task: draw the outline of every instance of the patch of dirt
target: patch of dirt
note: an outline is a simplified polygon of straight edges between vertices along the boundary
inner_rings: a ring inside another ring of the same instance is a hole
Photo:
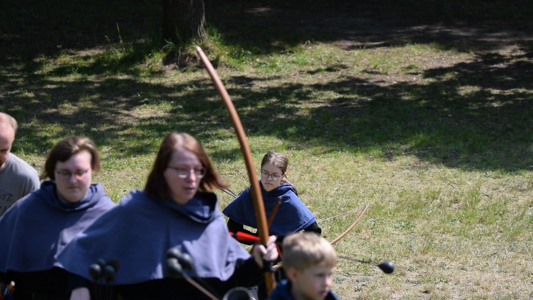
[[[166,71],[171,70],[177,67],[180,71],[195,70],[202,68],[203,66],[198,58],[195,54],[187,53],[183,53],[179,54],[173,51],[167,53],[163,59],[163,66]]]

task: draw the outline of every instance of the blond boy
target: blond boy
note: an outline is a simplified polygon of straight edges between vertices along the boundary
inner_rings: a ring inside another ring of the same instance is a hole
[[[288,279],[280,282],[267,300],[336,300],[340,299],[331,291],[333,269],[336,264],[336,254],[331,244],[314,233],[296,233],[285,238],[283,242],[283,254],[282,263]]]

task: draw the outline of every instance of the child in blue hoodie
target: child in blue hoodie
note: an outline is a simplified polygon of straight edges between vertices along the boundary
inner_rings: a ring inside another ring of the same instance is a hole
[[[282,242],[283,238],[288,235],[293,233],[302,231],[311,232],[321,235],[321,229],[318,225],[315,217],[298,197],[297,190],[290,181],[287,176],[288,158],[283,154],[276,151],[270,151],[263,158],[261,164],[261,174],[260,187],[266,214],[270,216],[277,205],[278,207],[277,211],[269,227],[270,234],[278,236],[277,242]],[[229,218],[228,223],[229,232],[244,232],[252,235],[252,233],[244,229],[244,225],[257,228],[257,225],[250,187],[248,187],[222,211]]]
[[[336,254],[331,244],[324,239],[315,234],[305,232],[300,234],[294,234],[286,237],[283,242],[283,257],[282,259],[283,267],[288,278],[278,283],[276,287],[267,300],[340,300],[331,290],[333,269],[336,264]]]

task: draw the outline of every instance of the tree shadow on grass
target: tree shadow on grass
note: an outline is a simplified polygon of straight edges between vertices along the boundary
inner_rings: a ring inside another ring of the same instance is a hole
[[[423,77],[433,79],[430,83],[404,82],[386,85],[355,77],[313,84],[287,83],[278,86],[258,87],[262,82],[270,79],[242,75],[223,79],[229,83],[228,87],[248,136],[275,136],[283,140],[287,149],[312,149],[317,153],[342,151],[372,156],[377,159],[392,160],[401,155],[413,155],[421,160],[456,168],[511,171],[531,169],[532,161],[533,126],[531,120],[533,109],[533,82],[529,73],[533,66],[531,62],[518,59],[513,63],[506,62],[507,57],[492,55],[478,55],[477,60],[467,63],[462,62],[450,67],[430,69],[423,72]],[[216,139],[234,138],[226,111],[207,77],[169,86],[126,79],[109,78],[100,80],[52,81],[43,76],[27,82],[14,79],[5,85],[11,92],[0,107],[17,118],[23,125],[15,146],[30,152],[44,153],[60,138],[72,134],[89,136],[100,146],[118,150],[119,156],[128,157],[155,152],[162,138],[169,132],[178,130],[191,133],[201,141]],[[214,152],[214,159],[240,159],[240,150],[236,148]],[[317,91],[333,91],[338,95],[333,98],[317,99]],[[499,92],[493,91],[494,84],[507,87]],[[336,72],[336,67],[332,69],[320,72]],[[507,68],[498,68],[505,61]]]
[[[335,43],[345,49],[402,45],[409,43],[430,43],[436,41],[462,51],[487,50],[497,50],[510,45],[521,45],[533,42],[530,32],[533,27],[533,4],[528,0],[461,1],[385,0],[359,1],[355,3],[337,0],[327,1],[310,0],[288,1],[273,0],[257,1],[234,0],[228,1],[217,1],[205,0],[207,22],[218,30],[230,46],[240,47],[255,54],[266,54],[279,53],[303,44],[307,41],[316,42]],[[108,47],[121,41],[135,45],[140,52],[131,63],[137,63],[150,53],[154,46],[161,46],[161,6],[159,2],[140,0],[97,0],[77,1],[53,0],[42,2],[27,0],[3,0],[0,4],[0,62],[15,62],[22,59],[30,61],[43,56],[56,57],[68,52]]]
[[[229,11],[225,23],[212,20],[231,41],[263,54],[275,53],[300,44],[309,39],[325,42],[334,42],[345,49],[441,40],[440,45],[466,51],[476,48],[487,50],[470,62],[461,62],[449,67],[427,69],[420,74],[431,83],[403,82],[388,85],[356,77],[346,77],[316,84],[290,83],[265,87],[258,83],[274,79],[241,75],[223,79],[227,84],[248,135],[255,136],[275,136],[284,140],[287,148],[296,149],[313,148],[316,153],[342,151],[370,155],[378,159],[391,160],[401,155],[413,155],[422,160],[457,168],[512,171],[530,169],[533,131],[530,115],[533,110],[531,70],[532,45],[525,38],[515,46],[524,53],[508,61],[508,57],[494,52],[518,40],[502,38],[502,34],[514,33],[519,39],[525,35],[523,29],[506,27],[495,31],[493,26],[474,28],[464,25],[439,24],[445,21],[426,22],[430,27],[420,27],[423,20],[399,22],[405,11],[379,10],[374,13],[362,3],[340,15],[338,3],[327,4],[331,12],[322,4],[299,10],[306,4],[318,4],[314,1],[301,3],[273,1],[263,3],[228,1],[226,9],[241,4],[240,10]],[[91,54],[94,63],[78,66],[72,62],[50,68],[38,57],[68,55],[71,51],[106,45],[101,36],[114,36],[115,41],[119,40],[113,11],[119,10],[124,2],[111,0],[108,14],[104,14],[92,37],[87,35],[96,14],[78,20],[73,17],[85,9],[61,7],[62,1],[55,0],[52,7],[59,7],[51,24],[47,24],[48,15],[36,13],[43,3],[28,7],[29,13],[24,12],[15,1],[6,1],[10,6],[0,16],[12,13],[22,19],[20,24],[9,24],[10,18],[0,18],[1,28],[9,28],[2,36],[0,58],[3,70],[0,74],[0,109],[14,115],[22,124],[14,149],[44,154],[59,139],[71,134],[90,136],[100,146],[118,150],[118,156],[128,157],[155,152],[164,135],[175,130],[189,132],[202,140],[234,138],[226,112],[208,77],[171,85],[140,81],[137,66],[150,49],[143,48],[114,59],[105,56],[110,53]],[[122,37],[130,41],[146,38],[146,30],[140,29],[148,17],[139,10],[147,3],[130,3],[131,17],[123,20],[128,26],[120,26]],[[215,159],[241,159],[238,148],[214,152]],[[348,67],[341,62],[327,67],[310,71],[309,75],[337,72]],[[338,97],[317,99],[318,91],[333,91]],[[473,41],[465,41],[480,32],[487,33]],[[289,15],[297,10],[303,21]],[[240,13],[244,19],[231,18],[232,13]],[[394,20],[383,19],[384,15],[394,16]],[[240,31],[244,23],[250,31]],[[270,5],[277,10],[260,9]],[[462,31],[453,30],[452,26],[460,26]],[[158,72],[153,78],[166,75]],[[369,21],[359,28],[355,25]],[[130,76],[112,76],[118,73]]]
[[[94,49],[106,49],[113,45],[120,44],[124,41],[128,45],[136,45],[137,57],[129,60],[130,64],[137,64],[144,55],[150,53],[152,44],[159,39],[159,21],[157,17],[160,12],[160,8],[158,4],[151,1],[137,0],[128,1],[118,0],[105,0],[71,1],[59,0],[41,1],[23,0],[19,1],[11,0],[3,0],[0,4],[0,62],[3,66],[22,63],[30,67],[27,71],[36,66],[35,62],[41,58],[51,57],[56,58],[62,55],[68,55]]]
[[[530,17],[533,13],[533,3],[527,0],[497,1],[433,1],[411,0],[395,1],[391,0],[363,1],[319,1],[315,0],[291,1],[268,0],[264,1],[206,1],[207,20],[221,32],[230,45],[238,45],[255,54],[277,53],[310,42],[334,43],[346,50],[374,47],[387,47],[401,45],[408,43],[424,44],[436,41],[443,45],[467,52],[483,50],[492,51],[504,48],[508,46],[533,42],[530,32],[533,27],[533,21]]]

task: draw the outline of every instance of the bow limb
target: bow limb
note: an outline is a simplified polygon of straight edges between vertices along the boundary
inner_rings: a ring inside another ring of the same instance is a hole
[[[359,221],[363,215],[366,211],[369,205],[368,204],[360,214],[356,220],[351,224],[349,228],[345,230],[342,234],[333,240],[330,244],[333,245],[345,236]]]
[[[334,239],[330,244],[333,245],[345,236],[359,221],[366,211],[369,206],[370,205],[366,205],[362,212],[361,212],[356,220],[352,223],[348,229],[344,231],[341,235]],[[282,263],[281,262],[273,266],[273,269],[279,269],[282,267]]]
[[[196,49],[219,94],[223,101],[230,117],[233,126],[240,144],[241,151],[245,162],[251,187],[253,203],[256,218],[258,227],[258,233],[260,240],[263,245],[266,245],[269,235],[267,220],[262,197],[253,162],[251,153],[242,124],[234,106],[227,91],[214,68],[201,48],[197,46]],[[265,279],[268,296],[275,285],[275,283],[271,273],[265,273]]]
[[[280,204],[282,197],[280,196],[277,201],[270,214],[268,217],[267,222],[268,227],[270,227],[272,224],[274,218],[276,214]]]

